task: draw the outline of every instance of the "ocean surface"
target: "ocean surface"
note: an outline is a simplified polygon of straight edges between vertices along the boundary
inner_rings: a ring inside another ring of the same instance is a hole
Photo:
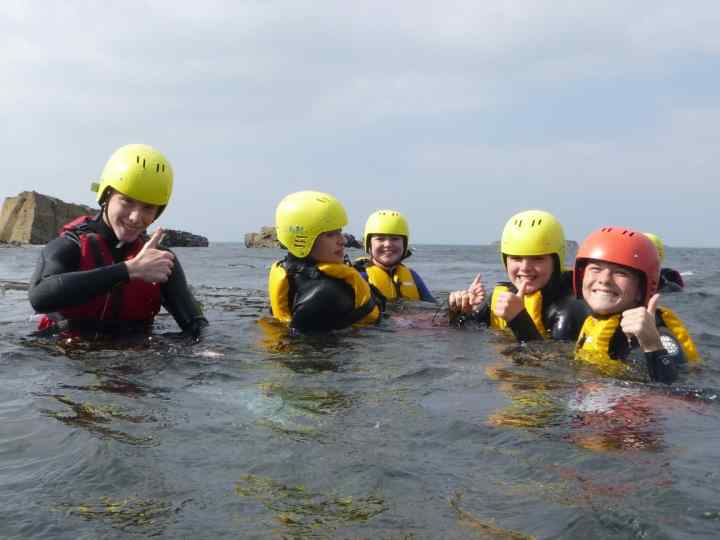
[[[427,304],[401,305],[380,326],[317,337],[292,336],[268,317],[266,278],[270,263],[283,254],[276,250],[247,249],[237,244],[216,244],[208,248],[175,249],[212,326],[199,344],[184,339],[167,313],[158,316],[153,335],[117,343],[95,342],[70,343],[32,336],[36,322],[25,293],[40,247],[0,248],[0,539],[188,538],[507,539],[538,538],[691,539],[720,537],[720,250],[669,248],[666,264],[683,272],[686,291],[662,296],[661,304],[673,308],[688,325],[704,360],[674,387],[644,383],[640,378],[613,379],[573,361],[570,346],[550,343],[520,347],[506,336],[479,328],[449,329],[443,310]],[[502,276],[496,247],[418,246],[409,263],[443,302],[451,290],[466,287],[478,271],[490,284]]]

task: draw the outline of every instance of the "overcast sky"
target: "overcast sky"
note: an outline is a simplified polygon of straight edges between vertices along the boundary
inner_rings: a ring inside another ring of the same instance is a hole
[[[0,6],[0,138],[0,199],[30,189],[72,202],[95,204],[89,187],[116,146],[137,142],[152,144],[167,155],[175,170],[174,194],[160,224],[201,234],[218,241],[242,241],[243,234],[273,223],[275,206],[284,195],[304,188],[328,191],[344,202],[351,220],[347,231],[359,235],[369,213],[378,208],[397,208],[409,217],[413,242],[483,244],[497,239],[508,216],[523,209],[540,208],[553,212],[565,226],[567,238],[580,240],[599,225],[621,225],[657,233],[667,244],[679,246],[718,246],[720,137],[720,2],[515,0],[506,2],[393,0],[356,2],[307,0],[120,2],[3,0]]]

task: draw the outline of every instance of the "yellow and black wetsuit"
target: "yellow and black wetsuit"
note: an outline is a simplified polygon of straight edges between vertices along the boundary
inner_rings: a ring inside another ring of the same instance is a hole
[[[680,369],[689,362],[699,361],[698,352],[684,324],[670,309],[660,307],[656,313],[656,323],[664,349],[647,353],[641,352],[636,338],[629,339],[621,330],[621,314],[603,316],[595,315],[588,316],[582,326],[576,347],[576,356],[580,360],[597,366],[610,375],[618,375],[634,366],[645,364],[650,380],[668,383],[675,381],[678,377]]]
[[[273,317],[289,323],[291,327],[303,332],[320,332],[345,328],[355,324],[364,325],[375,324],[380,318],[384,305],[382,297],[371,288],[354,268],[346,264],[328,263],[318,263],[308,258],[300,260],[289,253],[286,258],[273,264],[270,272],[268,285]]]
[[[501,292],[517,293],[517,289],[510,282],[501,282],[496,285],[489,301],[482,305],[480,309],[469,317],[492,328],[503,329],[509,328],[520,342],[544,339],[566,340],[575,341],[582,325],[589,312],[585,303],[575,298],[573,293],[571,272],[555,272],[549,283],[541,289],[524,297],[525,309],[509,322],[495,315],[494,307]]]

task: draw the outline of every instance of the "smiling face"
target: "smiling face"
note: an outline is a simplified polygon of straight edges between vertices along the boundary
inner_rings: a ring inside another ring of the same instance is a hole
[[[631,269],[620,265],[599,261],[591,260],[585,265],[582,284],[582,291],[583,297],[594,313],[602,315],[608,315],[622,312],[628,309],[641,305],[642,301],[641,281],[638,274]]]
[[[119,241],[127,243],[134,242],[149,226],[156,218],[159,207],[157,205],[147,204],[127,196],[119,192],[113,192],[109,198],[104,215],[104,221],[113,231]]]
[[[370,242],[370,254],[374,263],[386,269],[390,269],[399,263],[404,253],[405,247],[405,242],[403,236],[391,235],[372,235]]]
[[[345,239],[340,228],[335,230],[321,233],[317,238],[313,246],[310,256],[315,260],[321,263],[343,263],[345,252]]]
[[[520,256],[506,255],[506,262],[508,277],[515,287],[519,290],[524,286],[526,294],[531,294],[547,285],[552,276],[554,265],[554,260],[552,255],[529,256]]]

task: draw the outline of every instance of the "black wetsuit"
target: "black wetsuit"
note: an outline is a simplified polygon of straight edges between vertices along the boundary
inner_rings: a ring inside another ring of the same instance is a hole
[[[385,302],[384,297],[371,285],[373,300],[364,306],[355,309],[355,294],[353,288],[344,280],[331,277],[319,271],[315,265],[315,261],[309,258],[299,259],[289,253],[282,263],[288,275],[290,310],[292,314],[291,327],[303,332],[323,332],[346,328],[361,320],[377,305],[384,312]]]
[[[102,236],[109,248],[115,264],[99,267],[86,271],[79,271],[81,254],[78,238],[74,233],[66,233],[50,241],[43,249],[30,283],[29,298],[32,307],[39,313],[52,313],[64,308],[83,305],[99,295],[106,294],[116,285],[129,282],[128,270],[124,260],[132,245],[117,246],[118,240],[111,228],[98,215],[83,226],[89,231]],[[190,292],[182,267],[176,257],[169,280],[160,287],[162,304],[173,317],[183,331],[198,337],[202,328],[208,324],[198,303]],[[99,329],[122,329],[122,321],[111,321],[102,323],[98,322]]]
[[[661,342],[664,348],[657,351],[643,353],[635,336],[629,340],[619,324],[610,341],[608,355],[611,359],[618,360],[637,367],[646,366],[650,380],[669,384],[677,380],[680,372],[687,364],[686,357],[680,344],[671,331],[666,327],[659,313],[656,316],[656,325],[660,334]],[[578,343],[578,347],[582,347],[582,338]],[[595,316],[597,320],[601,316]]]
[[[544,326],[549,332],[549,337],[556,340],[575,341],[578,337],[582,325],[589,312],[587,305],[581,300],[574,297],[572,285],[572,271],[554,272],[553,276],[546,286],[541,289],[542,297],[542,318]],[[515,318],[508,322],[508,326],[519,341],[523,342],[544,339],[527,311],[523,309]],[[460,323],[464,317],[489,326],[491,309],[490,301],[486,301],[478,310],[469,315],[460,317]],[[497,284],[507,287],[512,293],[517,293],[517,289],[510,282],[501,282]]]

